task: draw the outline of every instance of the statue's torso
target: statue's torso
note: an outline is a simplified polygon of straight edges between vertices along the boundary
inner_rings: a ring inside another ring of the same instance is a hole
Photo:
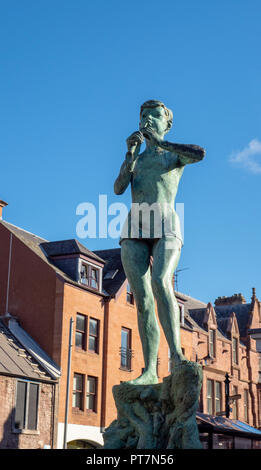
[[[161,213],[160,228],[162,236],[166,235],[171,237],[175,236],[182,240],[179,218],[174,208],[175,199],[179,182],[185,167],[179,164],[178,157],[165,151],[163,151],[152,155],[145,152],[138,156],[136,162],[131,181],[132,202],[132,214],[129,212],[121,237],[121,239],[126,238],[162,238],[157,236],[158,232],[155,228],[154,221],[150,216],[146,223],[145,216],[137,218],[133,217],[134,210],[133,205],[145,203],[150,206],[154,204],[159,205]],[[139,234],[133,237],[133,233]],[[163,212],[167,209],[167,212]]]
[[[162,152],[152,155],[144,153],[138,156],[133,174],[131,183],[132,195],[132,202],[141,203],[145,202],[149,204],[158,203],[166,203],[174,205],[178,186],[184,167],[179,165],[178,157],[173,154],[162,151]]]

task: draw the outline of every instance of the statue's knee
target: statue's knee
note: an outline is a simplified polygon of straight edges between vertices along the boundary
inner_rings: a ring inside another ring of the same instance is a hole
[[[153,308],[153,303],[154,301],[152,296],[147,294],[146,291],[138,296],[135,296],[135,298],[137,309],[140,312],[144,312],[148,310],[152,310],[150,309]]]
[[[167,286],[165,281],[164,280],[164,279],[158,276],[159,277],[154,276],[156,277],[152,277],[152,287],[154,294],[161,293],[161,292],[166,290]]]

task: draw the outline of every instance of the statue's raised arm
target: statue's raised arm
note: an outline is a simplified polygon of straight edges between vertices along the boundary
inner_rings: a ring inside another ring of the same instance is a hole
[[[144,139],[143,134],[139,131],[132,133],[126,140],[128,150],[126,154],[125,160],[122,165],[118,176],[114,184],[114,190],[115,194],[119,195],[124,193],[129,184],[135,165],[136,160],[142,143]]]
[[[155,131],[147,127],[145,128],[140,128],[146,138],[150,141],[150,143],[171,153],[175,156],[173,159],[173,164],[176,165],[176,156],[178,156],[179,161],[181,165],[184,165],[194,163],[201,161],[204,157],[206,152],[202,147],[195,145],[190,144],[186,144],[172,143],[165,140],[159,138]]]

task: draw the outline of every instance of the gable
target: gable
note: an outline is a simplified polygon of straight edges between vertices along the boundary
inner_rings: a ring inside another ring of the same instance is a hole
[[[217,328],[217,324],[215,311],[211,303],[207,303],[207,308],[205,312],[204,321],[205,324],[208,325],[208,328]]]
[[[250,329],[260,328],[261,326],[260,306],[260,304],[256,298],[255,301],[253,303],[252,309],[251,309],[249,317],[248,328]]]

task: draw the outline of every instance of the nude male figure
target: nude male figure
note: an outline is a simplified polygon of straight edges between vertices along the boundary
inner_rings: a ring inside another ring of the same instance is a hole
[[[151,100],[146,102],[141,106],[139,131],[134,132],[127,140],[128,149],[126,156],[114,185],[115,194],[122,194],[131,183],[132,205],[146,203],[150,205],[157,204],[161,209],[166,204],[169,210],[166,216],[162,210],[162,232],[160,237],[154,233],[152,226],[144,232],[141,219],[135,221],[136,229],[134,238],[130,229],[131,221],[131,210],[126,221],[130,223],[121,238],[121,256],[124,269],[135,298],[138,314],[138,327],[143,351],[145,367],[143,374],[136,379],[128,382],[134,384],[153,384],[158,383],[157,371],[157,358],[159,343],[159,326],[156,319],[154,297],[156,298],[159,319],[169,346],[171,356],[172,366],[185,359],[181,351],[180,336],[180,314],[172,283],[173,275],[177,267],[181,253],[182,241],[178,216],[174,209],[175,199],[180,179],[186,164],[194,163],[202,160],[205,155],[205,150],[198,146],[171,143],[164,140],[164,136],[171,129],[173,118],[172,112],[161,101]],[[146,149],[139,155],[140,148],[145,137],[146,143]],[[153,259],[152,270],[150,264],[151,256]]]

